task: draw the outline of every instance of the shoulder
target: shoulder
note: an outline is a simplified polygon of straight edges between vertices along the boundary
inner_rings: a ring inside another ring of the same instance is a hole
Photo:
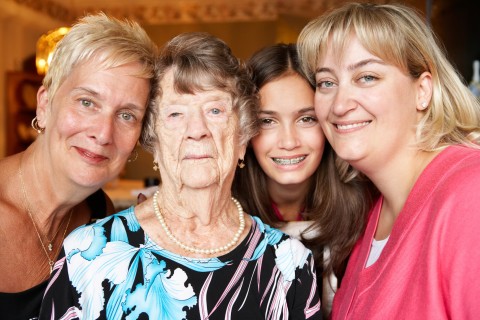
[[[93,243],[99,241],[103,243],[107,243],[107,233],[114,233],[120,231],[121,233],[126,235],[127,230],[137,231],[140,227],[134,213],[133,206],[120,212],[78,227],[64,239],[64,243],[65,251],[75,248],[75,249],[86,250]]]
[[[477,194],[478,185],[480,182],[480,150],[461,146],[450,146],[439,154],[427,177],[430,179],[437,177],[438,181],[437,187],[439,192],[445,195],[458,197],[471,198]]]

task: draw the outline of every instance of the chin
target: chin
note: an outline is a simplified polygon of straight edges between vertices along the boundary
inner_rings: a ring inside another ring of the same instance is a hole
[[[111,176],[109,175],[101,174],[97,173],[89,174],[77,175],[71,178],[79,185],[88,188],[95,188],[97,189],[102,187],[108,182],[116,178],[118,176],[116,175]]]
[[[281,177],[275,179],[276,183],[280,184],[281,185],[295,185],[303,183],[308,180],[309,177],[294,175],[295,176]]]

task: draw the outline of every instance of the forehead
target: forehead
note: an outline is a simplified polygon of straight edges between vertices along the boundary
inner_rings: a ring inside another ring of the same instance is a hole
[[[199,104],[207,102],[213,102],[217,101],[219,102],[231,104],[232,103],[232,99],[230,94],[226,92],[216,88],[206,88],[203,90],[197,90],[192,93],[194,94],[178,92],[175,87],[173,71],[169,70],[165,75],[160,82],[160,86],[162,90],[162,96],[160,104],[164,106],[180,104],[185,105],[190,105]]]

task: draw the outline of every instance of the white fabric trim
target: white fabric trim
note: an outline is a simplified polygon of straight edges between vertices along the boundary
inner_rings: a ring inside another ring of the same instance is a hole
[[[366,264],[366,268],[367,268],[372,265],[377,261],[381,254],[384,248],[388,241],[389,237],[388,235],[388,237],[382,240],[378,240],[378,241],[374,239],[372,241],[371,247],[368,259]]]

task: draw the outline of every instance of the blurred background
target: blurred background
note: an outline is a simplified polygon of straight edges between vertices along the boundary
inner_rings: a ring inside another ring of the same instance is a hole
[[[138,21],[156,43],[160,46],[179,33],[193,31],[203,31],[211,33],[225,40],[239,58],[246,59],[258,49],[279,42],[295,42],[299,33],[308,21],[328,10],[347,2],[342,0],[68,0],[0,0],[0,158],[25,149],[37,135],[30,127],[30,123],[35,114],[36,102],[36,92],[43,78],[42,69],[59,34],[61,39],[62,27],[68,27],[79,17],[85,13],[102,11],[119,18],[129,18]],[[402,1],[372,0],[376,3],[387,3],[400,2],[416,8],[420,11],[443,43],[450,59],[458,69],[467,85],[472,78],[472,62],[480,57],[480,0],[406,0]],[[126,189],[142,187],[144,179],[157,176],[152,169],[152,157],[138,146],[139,157],[136,161],[128,164],[119,180],[112,184],[111,188],[120,186],[119,181],[127,180],[131,182]]]

